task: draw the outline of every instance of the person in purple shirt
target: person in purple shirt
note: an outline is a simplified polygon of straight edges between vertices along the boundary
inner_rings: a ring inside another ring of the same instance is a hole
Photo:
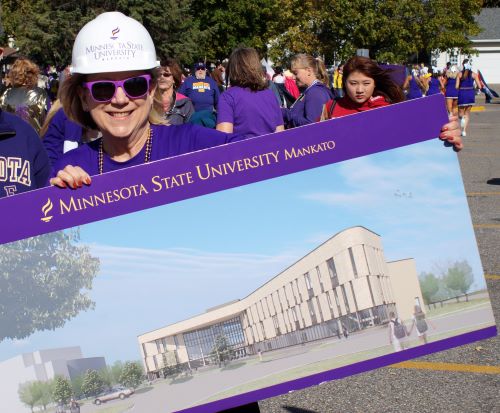
[[[195,112],[190,119],[190,123],[202,125],[211,128],[215,128],[216,122],[215,112],[220,94],[219,87],[213,78],[207,75],[207,70],[204,62],[198,62],[194,68],[194,76],[189,76],[183,83],[179,89],[180,93],[190,98],[194,105]]]
[[[46,150],[52,166],[67,152],[78,147],[92,138],[98,137],[96,132],[84,129],[78,124],[68,119],[62,108],[59,100],[55,100],[40,131],[40,135],[42,138],[42,143]]]
[[[189,124],[171,126],[165,125],[162,116],[152,108],[158,73],[155,47],[147,30],[137,21],[118,12],[108,12],[100,15],[85,25],[77,35],[73,49],[72,61],[73,75],[62,84],[61,100],[64,111],[69,118],[87,128],[99,131],[103,137],[90,143],[68,152],[56,163],[50,183],[60,187],[77,188],[91,183],[91,176],[180,154],[210,147],[241,139],[235,136]],[[122,53],[121,44],[134,44],[134,53]],[[88,50],[100,50],[100,45],[105,45],[106,60],[98,53],[89,53]],[[119,43],[113,43],[113,38],[120,39]],[[118,26],[120,31],[115,31]]]
[[[223,132],[232,133],[249,137],[258,136],[284,130],[283,121],[280,108],[273,91],[268,88],[267,82],[262,73],[261,64],[257,51],[252,48],[237,48],[232,53],[229,59],[226,73],[231,86],[220,96],[217,113],[217,124],[216,129]]]
[[[291,71],[295,75],[298,86],[305,89],[290,108],[282,108],[282,114],[286,127],[290,128],[309,124],[317,121],[320,119],[324,104],[334,97],[328,86],[328,75],[324,63],[320,60],[305,54],[297,54],[292,61]]]
[[[43,187],[47,184],[50,172],[50,163],[46,152],[36,132],[28,123],[17,116],[0,110],[0,197],[9,196]]]

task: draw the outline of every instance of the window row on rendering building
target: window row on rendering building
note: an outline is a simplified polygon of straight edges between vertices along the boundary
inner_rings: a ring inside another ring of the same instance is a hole
[[[151,377],[158,377],[166,365],[181,365],[191,368],[204,366],[213,362],[215,344],[218,337],[224,337],[225,343],[231,350],[231,357],[239,357],[341,335],[346,329],[349,333],[387,322],[391,311],[399,310],[399,316],[406,319],[410,316],[414,303],[422,301],[414,260],[410,259],[388,263],[385,260],[380,236],[363,227],[353,227],[340,232],[312,251],[243,299],[216,308],[205,313],[142,335],[138,337],[145,369]]]

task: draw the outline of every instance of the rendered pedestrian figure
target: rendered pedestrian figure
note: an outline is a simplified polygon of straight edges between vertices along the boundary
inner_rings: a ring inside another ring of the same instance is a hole
[[[342,322],[342,327],[344,338],[347,339],[349,334],[348,330],[345,324],[343,323]]]
[[[394,351],[398,352],[405,349],[404,343],[402,341],[408,334],[406,327],[402,320],[397,317],[394,312],[390,312],[389,317],[390,317],[389,326],[389,342],[394,346]]]
[[[412,324],[410,328],[409,335],[415,326],[416,332],[417,330],[417,335],[422,344],[427,344],[428,340],[427,339],[428,324],[435,330],[435,326],[429,321],[431,320],[426,320],[426,317],[420,306],[415,305],[414,309],[414,313],[412,319]]]

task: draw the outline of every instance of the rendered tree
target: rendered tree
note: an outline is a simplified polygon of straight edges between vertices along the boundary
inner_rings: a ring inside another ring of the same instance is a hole
[[[52,396],[54,401],[57,403],[67,404],[70,400],[72,396],[72,389],[70,381],[66,378],[62,376],[56,376],[54,384],[53,392]]]
[[[136,388],[142,383],[144,375],[142,367],[136,362],[126,362],[123,368],[122,373],[120,377],[120,384],[127,387]]]
[[[53,395],[55,383],[53,379],[48,381],[39,381],[37,382],[41,396],[37,403],[37,406],[42,407],[45,411],[48,405],[54,401]]]
[[[447,287],[452,290],[461,292],[462,294],[466,294],[470,288],[474,280],[472,269],[465,259],[464,261],[456,262],[453,266],[448,269],[447,273],[444,277],[444,280]]]
[[[423,298],[425,303],[428,304],[432,302],[432,297],[436,294],[439,289],[439,281],[434,274],[430,273],[421,273],[419,279]]]
[[[231,360],[234,353],[234,351],[230,346],[229,342],[226,336],[221,334],[216,337],[212,350],[210,354],[211,356],[215,357],[219,365],[220,365],[226,361]]]
[[[88,247],[78,245],[79,236],[78,231],[72,230],[65,232],[60,231],[0,246],[0,341],[7,339],[24,339],[36,331],[53,330],[62,326],[81,312],[94,308],[94,304],[87,294],[92,287],[92,282],[99,269],[99,260],[90,255]]]
[[[92,396],[96,396],[104,390],[104,383],[102,379],[97,371],[92,369],[86,371],[84,376],[81,388],[82,392],[88,397]]]
[[[21,402],[28,406],[33,413],[33,408],[37,405],[39,401],[42,397],[42,394],[40,390],[40,386],[38,386],[38,382],[35,381],[31,382],[27,382],[20,385],[18,391],[19,398]]]

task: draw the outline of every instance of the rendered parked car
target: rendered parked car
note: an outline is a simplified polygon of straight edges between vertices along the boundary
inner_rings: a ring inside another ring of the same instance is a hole
[[[120,387],[114,387],[109,390],[102,393],[95,398],[94,404],[99,405],[105,402],[116,399],[120,399],[122,400],[128,397],[134,393],[134,390],[130,388]]]

